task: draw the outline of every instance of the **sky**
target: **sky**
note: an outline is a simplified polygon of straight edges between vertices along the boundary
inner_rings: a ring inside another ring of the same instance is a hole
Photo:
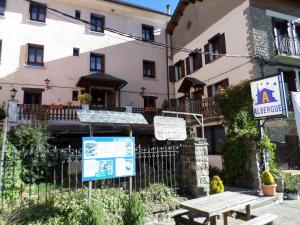
[[[166,12],[166,5],[169,4],[171,5],[171,14],[174,11],[179,1],[180,0],[123,0],[123,1],[139,5],[151,8],[164,12]]]

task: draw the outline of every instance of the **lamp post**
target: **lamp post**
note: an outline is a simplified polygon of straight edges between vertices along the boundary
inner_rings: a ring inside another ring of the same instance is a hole
[[[11,100],[14,101],[17,91],[15,88],[12,88],[10,91],[11,96]]]

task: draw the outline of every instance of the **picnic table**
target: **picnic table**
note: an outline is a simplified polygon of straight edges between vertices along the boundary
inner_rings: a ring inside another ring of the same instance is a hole
[[[186,213],[182,213],[180,216],[174,217],[176,224],[185,224],[190,225],[205,224],[216,225],[217,217],[223,216],[224,225],[228,225],[228,216],[233,216],[238,219],[241,219],[246,221],[252,219],[251,212],[251,204],[257,201],[258,197],[254,195],[243,194],[236,192],[226,192],[217,194],[186,201],[180,203],[181,208],[188,210]],[[204,221],[200,223],[195,221],[195,218],[200,217],[204,218]],[[245,208],[246,212],[245,213],[238,211]]]

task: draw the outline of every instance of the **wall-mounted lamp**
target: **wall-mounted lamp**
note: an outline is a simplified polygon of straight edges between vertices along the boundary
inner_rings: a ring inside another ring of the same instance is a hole
[[[10,91],[11,97],[12,102],[15,98],[17,91],[15,88],[12,88]]]
[[[46,88],[46,89],[50,89],[50,80],[48,79],[45,80]]]
[[[145,92],[146,88],[144,86],[143,88],[142,86],[140,95],[143,96]]]

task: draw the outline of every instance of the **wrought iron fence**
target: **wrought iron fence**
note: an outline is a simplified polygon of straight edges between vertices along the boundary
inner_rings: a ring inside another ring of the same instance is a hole
[[[48,159],[46,163],[41,161],[41,165],[37,167],[30,167],[30,161],[24,163],[24,158],[21,157],[18,150],[11,151],[6,156],[4,162],[3,185],[1,189],[1,202],[2,208],[6,200],[16,200],[22,202],[25,200],[32,200],[47,199],[50,193],[54,191],[77,190],[88,186],[88,182],[82,182],[82,149],[73,149],[70,145],[68,148],[59,149],[55,147],[47,151]],[[178,170],[179,146],[149,147],[138,146],[136,149],[136,176],[132,178],[133,184],[133,192],[142,189],[154,183],[163,183],[176,191],[178,188],[177,174]],[[129,188],[129,178],[119,178],[93,181],[93,188],[121,188],[128,192]],[[32,170],[29,174],[28,167]]]
[[[279,54],[283,54],[300,56],[300,39],[283,35],[279,35],[281,36],[275,37],[275,43],[276,49]]]

